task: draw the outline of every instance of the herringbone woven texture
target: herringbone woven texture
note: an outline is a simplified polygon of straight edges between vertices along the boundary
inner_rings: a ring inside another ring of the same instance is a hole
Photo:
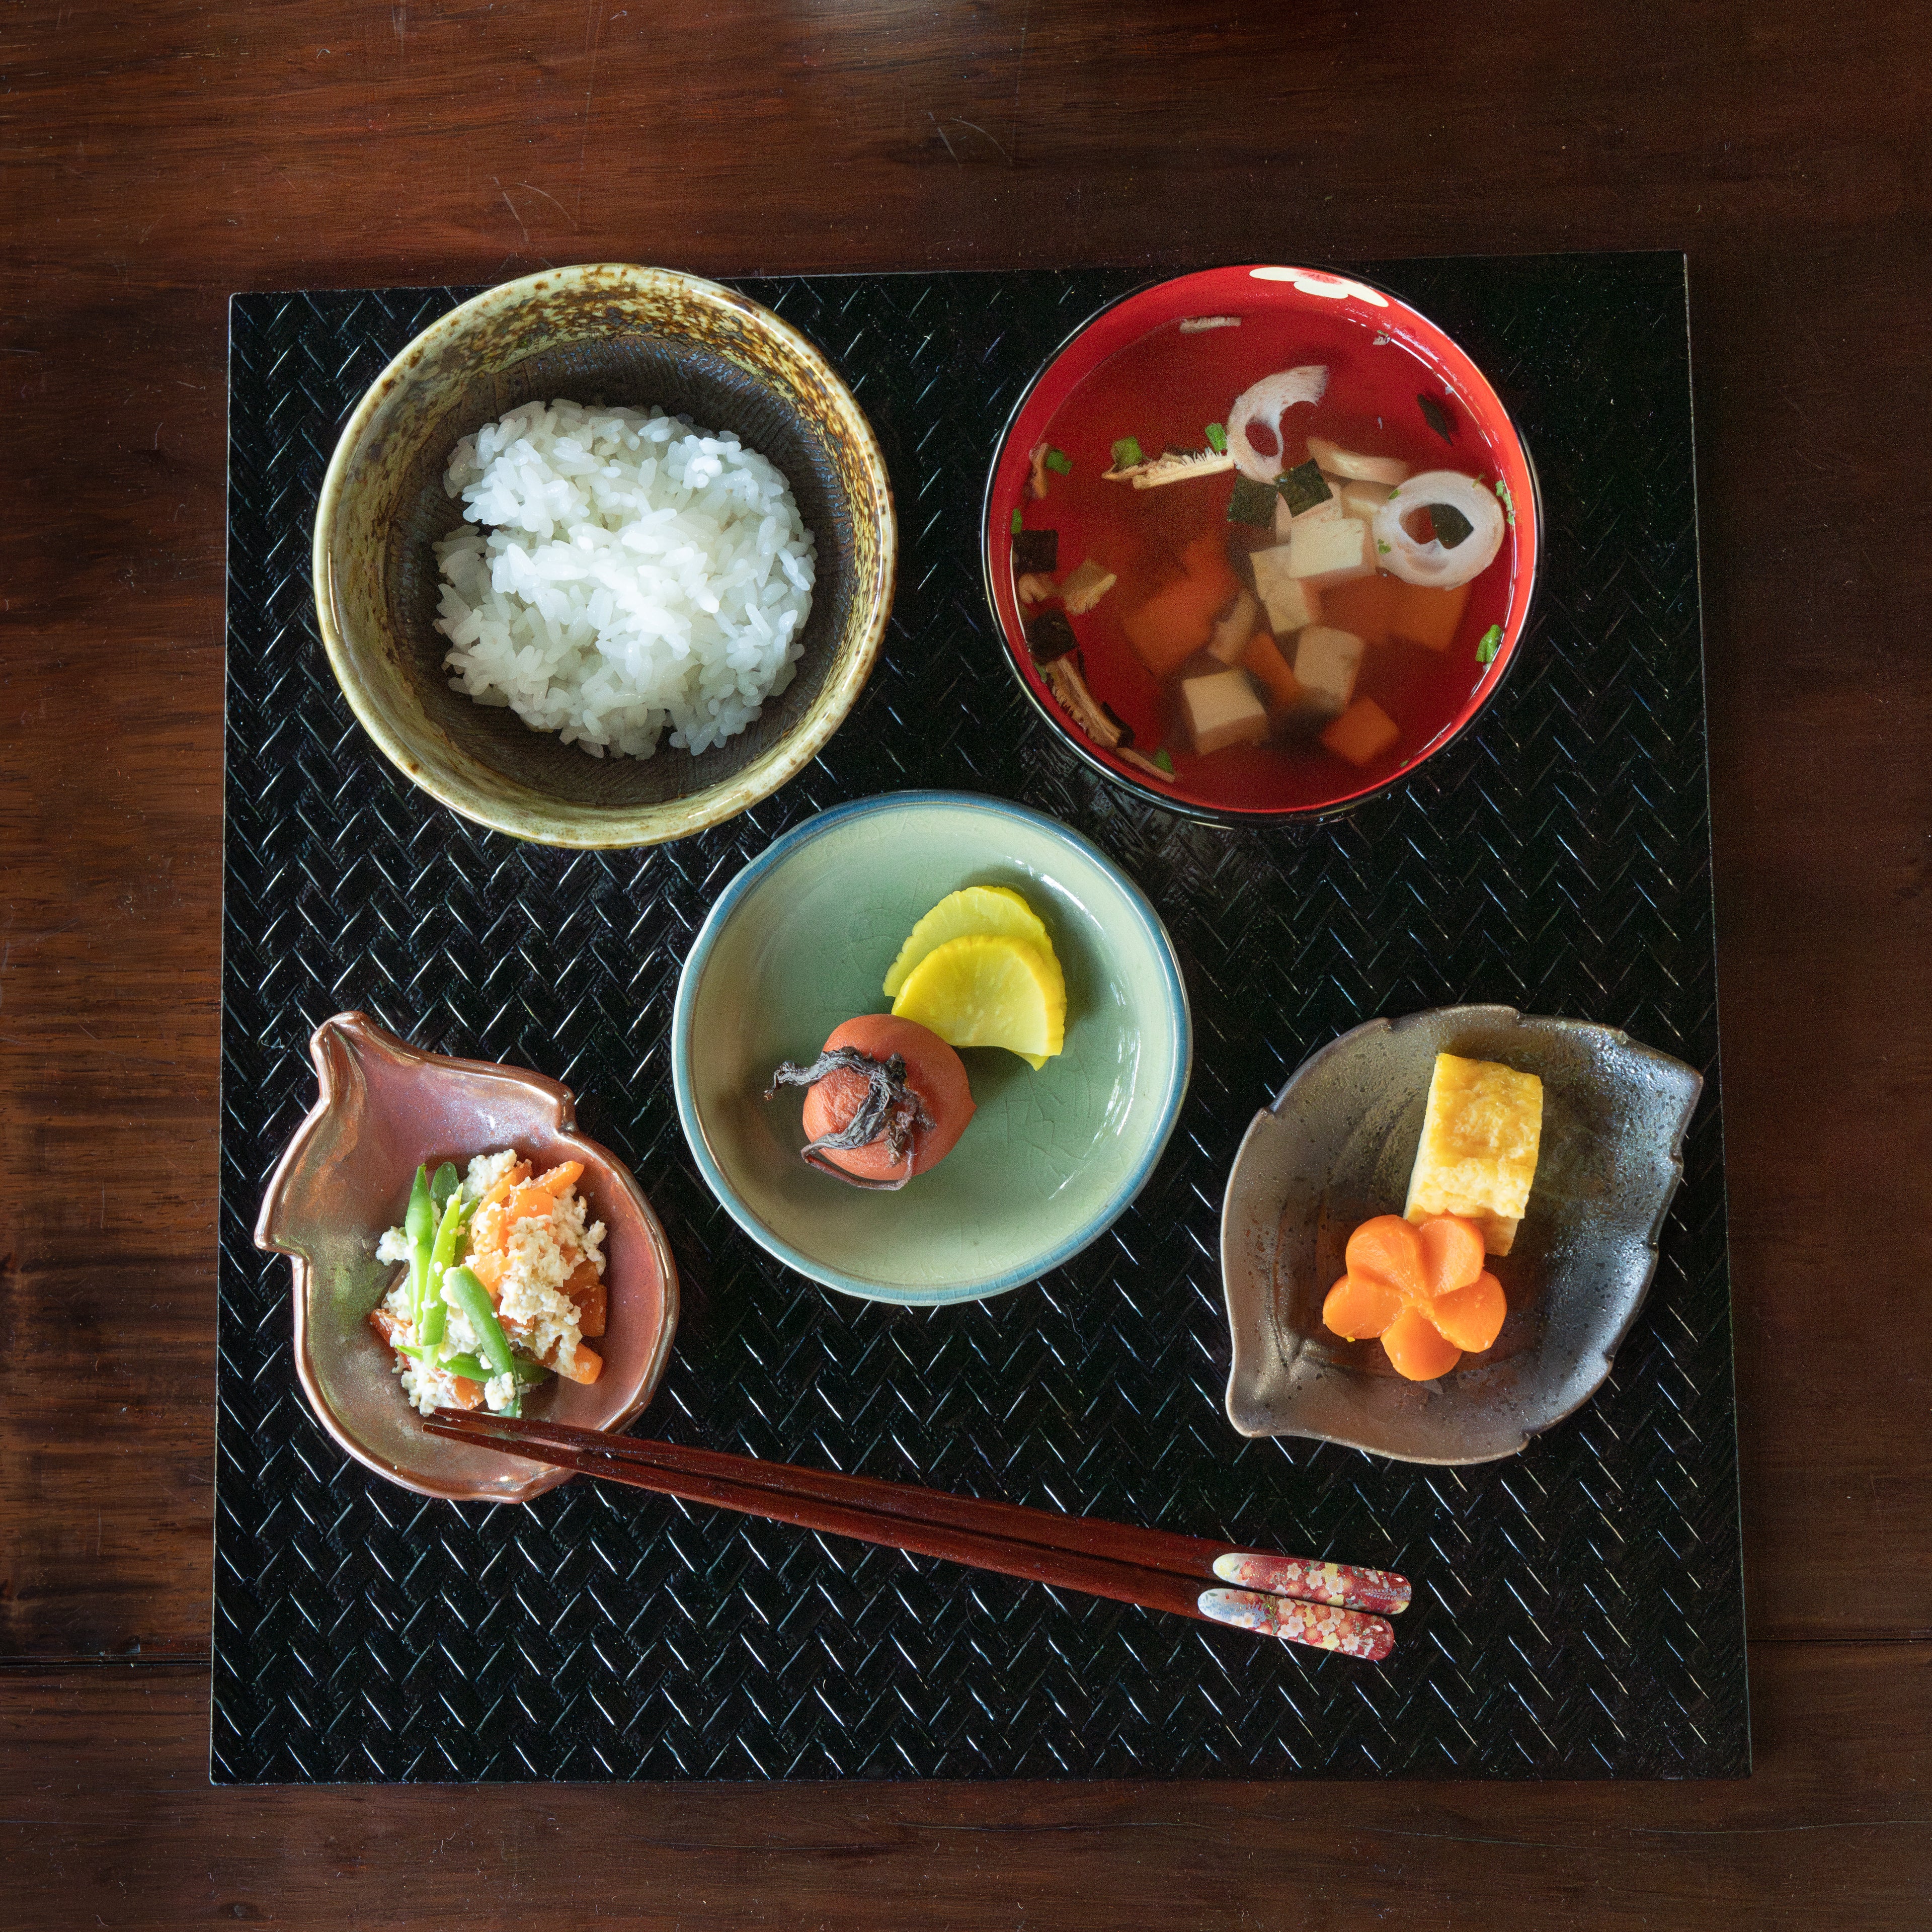
[[[813,768],[741,820],[676,847],[572,856],[473,829],[408,785],[373,750],[332,683],[315,629],[308,563],[315,493],[340,422],[383,362],[463,291],[248,295],[232,304],[224,1133],[213,1773],[218,1781],[893,1777],[1731,1774],[1746,1765],[1745,1696],[1721,1142],[1712,1078],[1648,1306],[1599,1398],[1511,1462],[1436,1472],[1298,1442],[1243,1443],[1221,1412],[1228,1355],[1215,1249],[1222,1180],[1246,1122],[1309,1052],[1366,1017],[1472,999],[1611,1022],[1715,1074],[1717,1046],[1688,356],[1681,260],[1633,256],[1367,266],[1460,337],[1504,394],[1539,462],[1550,532],[1546,584],[1516,674],[1473,733],[1339,827],[1232,833],[1185,824],[1110,789],[1051,740],[1003,667],[978,579],[975,519],[994,436],[1028,375],[1085,314],[1144,276],[1127,273],[805,279],[747,284],[828,350],[878,426],[893,466],[905,542],[897,612],[883,662],[853,716]],[[304,1042],[320,1018],[352,1006],[436,1050],[539,1067],[577,1089],[586,1129],[627,1160],[664,1218],[684,1278],[684,1316],[669,1372],[642,1426],[670,1438],[1401,1569],[1419,1586],[1394,1659],[1381,1668],[581,1482],[517,1509],[416,1499],[345,1460],[306,1410],[291,1367],[288,1265],[250,1245],[262,1183],[314,1095]],[[1042,807],[1095,838],[1148,891],[1175,935],[1195,1006],[1198,1063],[1179,1132],[1142,1199],[1094,1248],[1038,1284],[986,1304],[913,1313],[833,1297],[764,1258],[704,1192],[677,1130],[664,1059],[675,978],[689,939],[723,884],[776,835],[842,800],[914,784],[987,790]]]

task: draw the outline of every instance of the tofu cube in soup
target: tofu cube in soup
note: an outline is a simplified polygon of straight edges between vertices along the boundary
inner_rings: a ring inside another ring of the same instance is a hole
[[[1354,517],[1339,517],[1330,521],[1295,521],[1288,546],[1289,574],[1318,589],[1370,575],[1376,569],[1373,538],[1368,524]]]
[[[1267,614],[1270,627],[1277,636],[1286,636],[1321,620],[1322,610],[1318,591],[1311,584],[1293,574],[1290,568],[1291,544],[1282,544],[1252,553],[1250,561],[1254,574],[1256,590]]]
[[[1313,707],[1332,716],[1345,712],[1351,703],[1364,650],[1364,640],[1354,634],[1319,625],[1311,625],[1300,632],[1292,668],[1294,677],[1309,694]]]
[[[1180,687],[1181,712],[1192,752],[1199,756],[1232,746],[1260,742],[1268,734],[1268,715],[1246,675],[1240,670],[1232,669],[1184,680]]]

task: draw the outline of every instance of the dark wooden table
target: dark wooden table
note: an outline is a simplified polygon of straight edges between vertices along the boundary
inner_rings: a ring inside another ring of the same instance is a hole
[[[1932,28],[1923,7],[1769,0],[1348,10],[1037,0],[929,10],[874,4],[208,4],[31,0],[0,22],[0,1923],[25,1927],[296,1925],[1355,1926],[1403,1915],[1430,1927],[1922,1927],[1932,1919],[1932,1013],[1930,554],[1914,496],[1932,449]],[[211,1790],[207,1772],[221,762],[225,301],[236,288],[492,280],[549,263],[614,257],[718,273],[1660,248],[1690,256],[1756,1774],[1731,1784],[842,1786]]]

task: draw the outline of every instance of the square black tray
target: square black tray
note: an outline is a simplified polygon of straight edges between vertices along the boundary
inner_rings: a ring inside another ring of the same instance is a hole
[[[1738,1775],[1748,1757],[1684,263],[1673,254],[1356,264],[1450,330],[1491,376],[1531,443],[1546,498],[1547,572],[1519,665],[1480,723],[1414,777],[1329,827],[1223,832],[1133,802],[1054,742],[1004,667],[978,578],[975,522],[992,444],[1020,388],[1077,322],[1148,271],[813,278],[742,283],[825,348],[877,424],[894,472],[904,552],[888,647],[856,709],[814,766],[740,819],[676,846],[602,855],[535,849],[467,824],[404,782],[359,730],[332,681],[316,633],[308,565],[315,494],[340,424],[386,361],[464,290],[244,294],[232,302],[219,1421],[212,1776],[218,1781],[842,1778]],[[314,1095],[306,1036],[327,1014],[355,1006],[436,1050],[538,1067],[578,1090],[585,1128],[628,1161],[665,1221],[683,1276],[683,1317],[668,1376],[640,1426],[666,1437],[1402,1570],[1419,1592],[1381,1667],[580,1482],[519,1508],[428,1502],[348,1462],[308,1414],[292,1370],[288,1264],[250,1244],[262,1181]],[[913,785],[985,790],[1025,800],[1091,836],[1150,892],[1178,942],[1194,1006],[1198,1061],[1180,1129],[1142,1198],[1096,1246],[1036,1284],[990,1302],[923,1313],[845,1300],[781,1269],[740,1232],[699,1183],[674,1119],[664,1040],[680,959],[715,895],[772,837],[842,800]],[[1708,1082],[1648,1304],[1598,1399],[1510,1461],[1445,1472],[1296,1441],[1243,1442],[1221,1409],[1228,1355],[1216,1250],[1224,1177],[1246,1124],[1307,1053],[1364,1018],[1469,1000],[1608,1022],[1705,1070]]]

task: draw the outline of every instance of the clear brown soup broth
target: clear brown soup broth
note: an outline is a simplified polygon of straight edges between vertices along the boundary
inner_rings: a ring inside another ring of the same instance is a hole
[[[1120,628],[1120,620],[1175,575],[1184,546],[1212,529],[1246,550],[1275,542],[1271,534],[1227,520],[1234,476],[1228,472],[1144,490],[1102,480],[1114,440],[1132,434],[1150,458],[1168,446],[1203,448],[1208,424],[1223,424],[1238,394],[1268,374],[1306,364],[1325,364],[1330,374],[1322,402],[1288,410],[1282,422],[1284,469],[1306,460],[1305,438],[1317,434],[1359,453],[1401,458],[1414,472],[1448,468],[1493,482],[1502,466],[1472,416],[1432,370],[1393,338],[1378,346],[1358,326],[1318,317],[1247,315],[1240,327],[1183,334],[1171,323],[1122,350],[1076,386],[1050,421],[1046,440],[1072,460],[1070,475],[1049,475],[1047,500],[1026,504],[1028,526],[1057,529],[1060,578],[1090,556],[1120,579],[1095,609],[1073,620],[1090,686],[1132,730],[1140,747],[1169,746],[1180,789],[1213,802],[1258,810],[1312,806],[1373,786],[1416,758],[1455,726],[1484,673],[1475,657],[1480,638],[1506,615],[1512,567],[1514,535],[1473,584],[1454,642],[1443,652],[1394,638],[1369,644],[1354,693],[1376,700],[1401,728],[1394,746],[1360,767],[1328,752],[1312,734],[1194,757],[1180,750],[1171,687],[1143,667]],[[1422,392],[1445,403],[1455,434],[1448,443],[1427,424],[1416,399]],[[1345,603],[1347,586],[1328,596]],[[1343,615],[1324,620],[1349,628]]]

